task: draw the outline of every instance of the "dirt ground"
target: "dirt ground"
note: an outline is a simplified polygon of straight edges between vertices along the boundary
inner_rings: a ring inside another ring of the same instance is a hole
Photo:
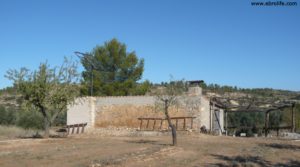
[[[135,167],[146,166],[170,166],[174,167],[179,166],[253,166],[300,166],[300,141],[292,141],[276,139],[252,138],[239,138],[214,136],[199,134],[179,134],[178,139],[178,146],[174,147],[169,145],[171,141],[170,136],[144,137],[106,137],[87,135],[74,136],[66,138],[48,139],[24,139],[0,141],[0,167],[11,167],[26,166],[30,167],[39,166],[67,167],[70,166],[74,167],[89,166],[131,166]]]

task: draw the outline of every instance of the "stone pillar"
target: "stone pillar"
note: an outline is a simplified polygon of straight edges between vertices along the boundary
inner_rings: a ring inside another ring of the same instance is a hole
[[[91,129],[95,128],[95,122],[96,114],[95,109],[96,111],[96,104],[95,106],[96,100],[96,98],[94,97],[90,97],[89,100],[90,106],[89,108],[90,112],[89,110],[90,116],[90,127]]]
[[[188,88],[188,95],[191,96],[202,96],[202,88],[198,86],[192,86]]]
[[[226,137],[228,134],[228,115],[226,109],[225,111],[225,129]]]
[[[193,123],[193,129],[199,130],[201,126],[201,119],[202,114],[201,113],[203,112],[204,108],[202,110],[202,88],[198,86],[190,86],[188,89],[188,91],[187,96],[185,100],[186,100],[186,104],[189,111],[191,115],[192,116],[196,117],[196,118]]]

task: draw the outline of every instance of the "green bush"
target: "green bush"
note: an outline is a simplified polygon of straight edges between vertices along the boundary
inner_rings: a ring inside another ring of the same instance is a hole
[[[32,110],[28,111],[23,109],[24,110],[18,110],[15,108],[4,108],[6,107],[0,105],[0,125],[6,125],[4,126],[15,125],[21,127],[25,129],[43,129],[43,123],[44,125],[43,116],[38,111]],[[63,112],[58,115],[58,116],[53,123],[53,126],[59,126],[66,125],[66,121],[67,113]]]
[[[8,108],[8,109],[3,106],[0,106],[0,125],[10,125],[15,124],[16,120],[16,111],[12,109]]]
[[[31,111],[23,111],[18,113],[17,122],[17,126],[19,126],[26,129],[42,129],[43,127],[43,117],[40,112],[33,110],[29,110]]]
[[[137,86],[133,89],[131,90],[131,94],[134,95],[144,95],[148,92],[151,87],[151,85],[150,81],[147,80],[142,83],[137,84]]]

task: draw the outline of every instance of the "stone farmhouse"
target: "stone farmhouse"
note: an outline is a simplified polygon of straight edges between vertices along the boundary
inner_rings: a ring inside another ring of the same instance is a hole
[[[76,124],[87,123],[86,129],[89,131],[93,131],[93,129],[98,128],[118,127],[135,128],[142,130],[164,130],[168,129],[167,121],[162,120],[165,118],[161,105],[155,96],[123,96],[117,97],[85,97],[77,99],[74,105],[68,106],[67,117],[67,125],[72,125]],[[172,122],[178,126],[178,130],[182,129],[185,130],[194,130],[199,131],[204,125],[207,130],[218,134],[224,133],[224,113],[223,109],[219,108],[212,103],[209,98],[202,94],[202,89],[198,86],[190,86],[188,92],[178,98],[178,104],[170,108],[170,117],[175,118],[188,118],[186,119],[172,119]],[[143,123],[140,118],[145,118]]]

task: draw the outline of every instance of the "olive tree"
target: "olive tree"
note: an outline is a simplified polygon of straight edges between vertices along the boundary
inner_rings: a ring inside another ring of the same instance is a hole
[[[46,63],[41,63],[38,70],[31,71],[25,68],[21,68],[20,70],[8,70],[6,77],[14,82],[15,87],[16,86],[18,93],[22,95],[22,101],[23,105],[29,108],[38,110],[42,114],[44,121],[43,120],[44,125],[43,125],[45,133],[43,137],[48,138],[49,136],[49,130],[56,117],[62,112],[66,111],[67,105],[72,104],[75,100],[75,99],[79,94],[79,89],[77,85],[78,79],[77,67],[77,63],[69,60],[65,59],[64,63],[59,67],[50,68],[50,66]]]

